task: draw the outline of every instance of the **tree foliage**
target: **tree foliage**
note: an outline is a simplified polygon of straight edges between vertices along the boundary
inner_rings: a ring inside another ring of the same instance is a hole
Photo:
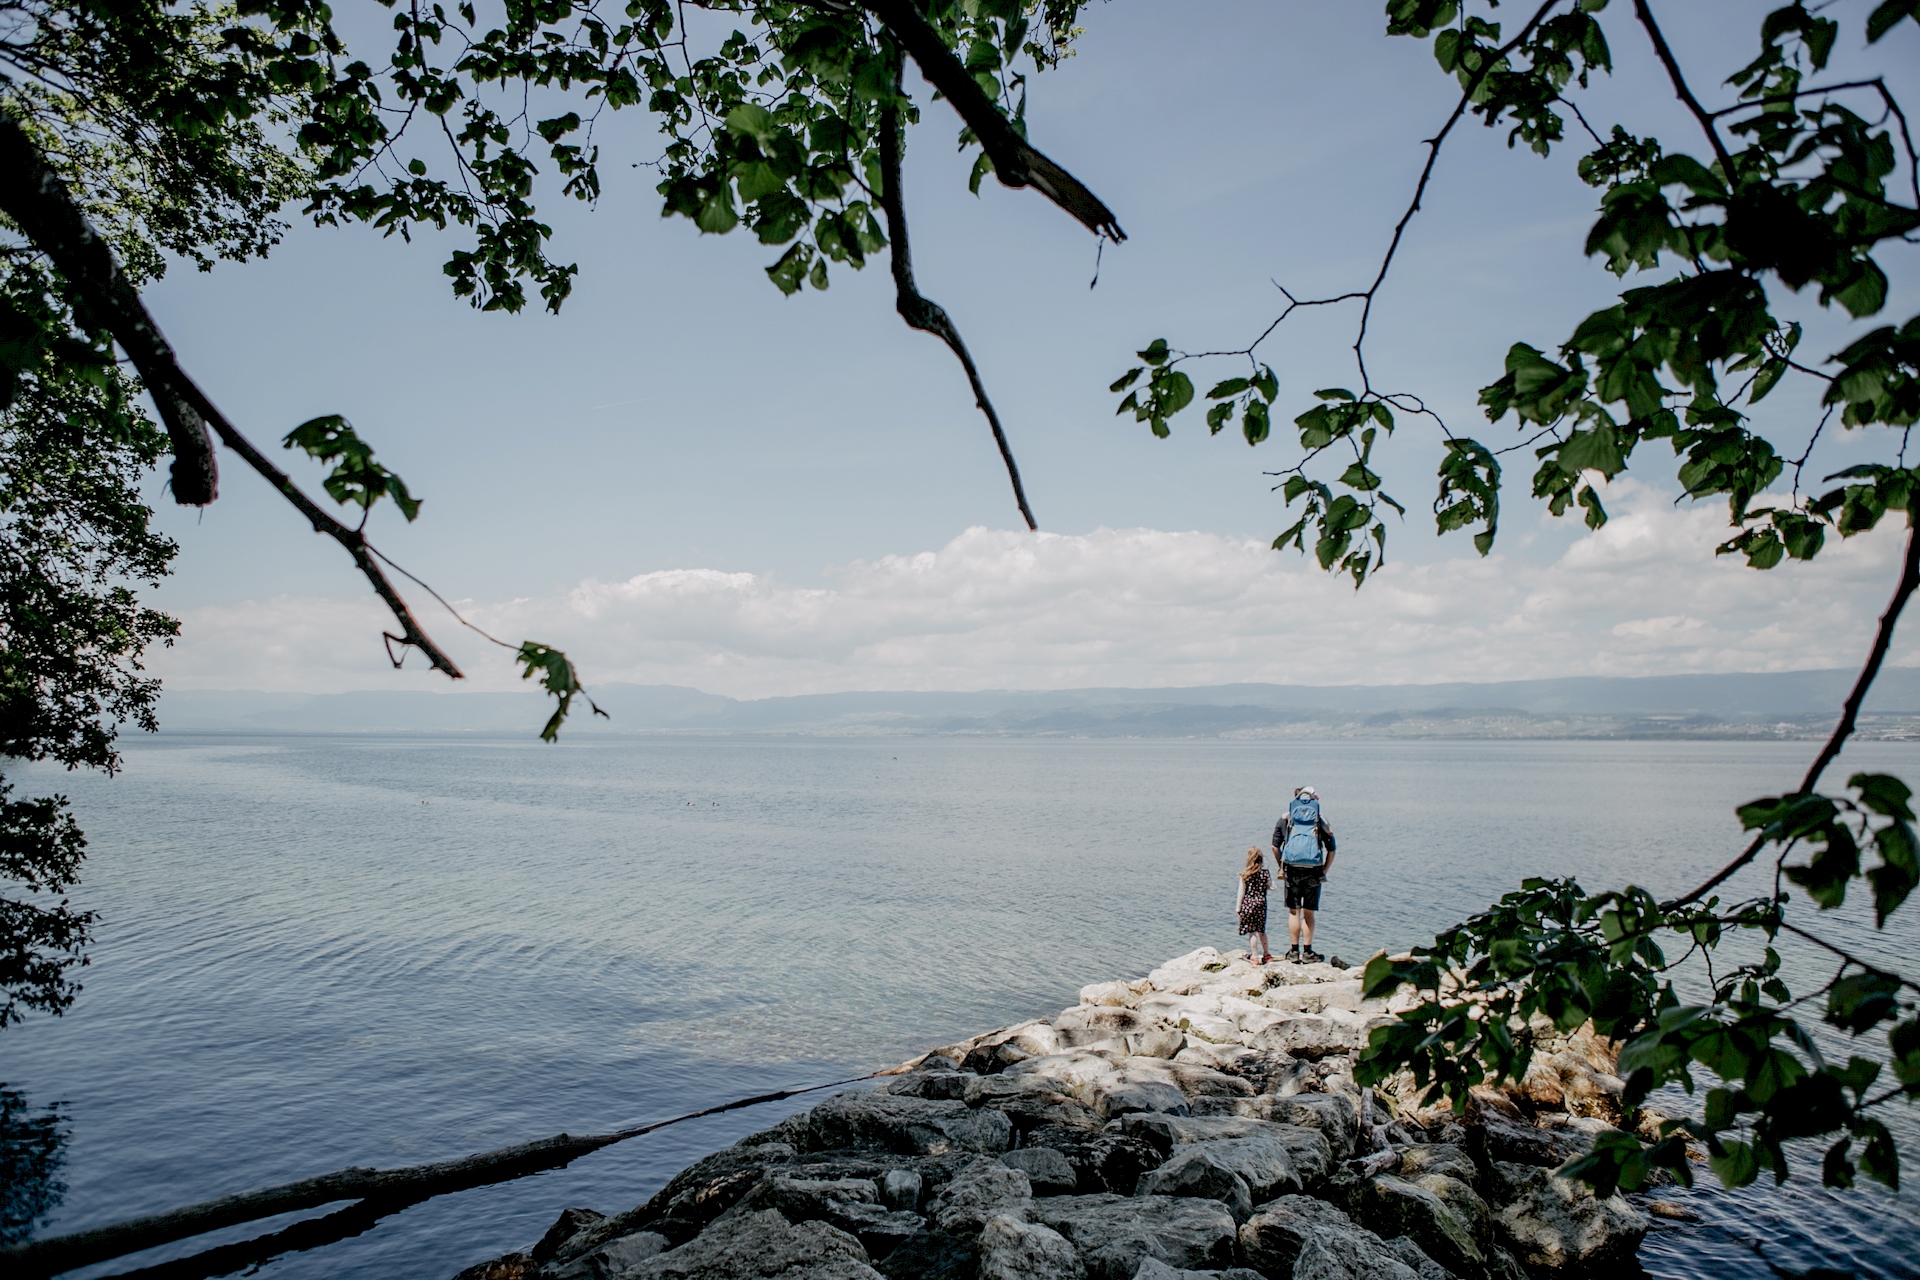
[[[597,201],[602,189],[596,128],[608,110],[639,108],[660,128],[659,209],[714,235],[745,227],[776,253],[766,274],[782,293],[825,288],[839,265],[857,269],[890,244],[903,316],[953,347],[992,426],[1023,514],[1031,521],[1006,438],[952,320],[913,288],[898,181],[902,122],[919,118],[903,72],[911,60],[961,116],[960,145],[980,149],[972,178],[1034,188],[1100,235],[1122,235],[1104,204],[1025,139],[1026,77],[1070,55],[1078,0],[704,0],[505,0],[418,5],[378,0],[382,23],[347,36],[322,0],[0,0],[0,494],[6,523],[0,541],[0,756],[112,770],[119,727],[154,728],[155,683],[140,674],[143,648],[178,629],[134,595],[164,574],[174,546],[151,532],[136,484],[170,450],[176,501],[203,505],[217,495],[216,436],[348,553],[399,624],[386,638],[395,666],[413,649],[455,679],[462,673],[418,623],[388,569],[447,602],[368,541],[368,515],[385,498],[410,522],[422,504],[345,417],[324,414],[287,430],[282,444],[327,467],[320,488],[359,520],[339,521],[225,419],[176,360],[138,293],[173,261],[250,260],[277,244],[289,202],[320,225],[359,222],[408,239],[424,228],[458,233],[444,266],[453,292],[485,310],[520,311],[535,293],[550,310],[564,304],[577,269],[553,256],[538,197]],[[58,797],[7,803],[0,826],[0,876],[26,886],[27,897],[0,900],[0,1027],[25,1007],[64,1009],[92,917],[52,898],[74,883],[85,842]],[[585,688],[566,653],[538,641],[505,642],[455,618],[503,649],[556,701],[541,738],[552,741]],[[138,407],[144,393],[163,420],[157,427]]]
[[[5,259],[0,287],[0,509],[0,756],[112,771],[117,764],[116,725],[129,722],[152,729],[158,683],[142,674],[140,655],[152,642],[170,643],[178,624],[137,602],[135,587],[163,577],[176,550],[172,541],[152,531],[138,484],[163,454],[167,440],[135,404],[136,386],[121,373],[103,336],[77,328],[43,269],[18,254]],[[79,990],[67,975],[81,959],[93,917],[61,896],[76,880],[85,842],[61,795],[18,801],[0,780],[0,877],[25,891],[0,897],[0,1028],[20,1018],[23,1008],[59,1012]]]
[[[1789,1174],[1788,1142],[1821,1139],[1826,1183],[1850,1187],[1858,1174],[1898,1186],[1899,1153],[1878,1109],[1920,1097],[1920,985],[1835,946],[1796,920],[1794,887],[1823,912],[1863,885],[1882,928],[1920,882],[1909,787],[1890,775],[1855,774],[1839,796],[1816,790],[1852,729],[1905,603],[1920,583],[1919,470],[1906,464],[1906,440],[1920,412],[1920,316],[1875,327],[1822,361],[1801,353],[1802,326],[1782,304],[1877,317],[1889,299],[1882,254],[1920,231],[1920,165],[1905,114],[1882,76],[1839,82],[1823,75],[1843,26],[1824,6],[1785,5],[1760,22],[1757,54],[1724,77],[1725,107],[1703,105],[1647,1],[1547,0],[1513,29],[1494,19],[1494,6],[1446,0],[1388,0],[1387,33],[1423,40],[1461,89],[1371,286],[1332,298],[1296,299],[1237,358],[1247,369],[1207,392],[1210,432],[1237,420],[1249,445],[1266,441],[1279,390],[1260,349],[1297,309],[1358,305],[1357,389],[1323,389],[1293,420],[1301,458],[1280,474],[1287,504],[1305,499],[1300,519],[1276,538],[1363,582],[1384,561],[1386,529],[1376,454],[1406,417],[1435,423],[1446,441],[1433,512],[1440,533],[1469,528],[1482,556],[1497,538],[1503,457],[1526,449],[1536,460],[1529,490],[1556,516],[1579,510],[1590,529],[1607,522],[1600,486],[1664,443],[1685,497],[1726,500],[1732,532],[1717,549],[1764,570],[1874,528],[1888,512],[1904,512],[1909,538],[1901,579],[1839,725],[1797,791],[1743,805],[1738,819],[1754,836],[1742,854],[1694,892],[1664,900],[1637,886],[1591,894],[1573,880],[1535,880],[1403,958],[1375,957],[1364,971],[1369,996],[1413,988],[1419,1003],[1373,1035],[1355,1078],[1373,1084],[1410,1070],[1418,1086],[1464,1109],[1475,1086],[1523,1077],[1531,1057],[1528,1020],[1543,1016],[1564,1030],[1586,1023],[1621,1041],[1629,1107],[1663,1086],[1706,1087],[1700,1116],[1665,1122],[1653,1141],[1614,1131],[1566,1169],[1604,1192],[1641,1186],[1660,1168],[1689,1183],[1688,1142],[1704,1144],[1711,1170],[1730,1187]],[[1478,399],[1490,424],[1512,420],[1526,438],[1500,447],[1454,432],[1420,396],[1380,389],[1364,353],[1374,302],[1454,124],[1469,115],[1543,157],[1567,142],[1571,123],[1591,144],[1577,166],[1600,206],[1582,249],[1617,276],[1643,278],[1549,349],[1516,341]],[[1640,49],[1698,126],[1697,144],[1593,126],[1575,99],[1629,45]],[[1190,369],[1224,353],[1187,354],[1158,339],[1111,388],[1159,436],[1197,398]],[[1837,420],[1841,431],[1873,433],[1882,457],[1828,476],[1824,492],[1802,493],[1802,472],[1817,440]],[[1760,421],[1758,406],[1789,376],[1818,380],[1823,412],[1816,422]],[[1797,996],[1784,981],[1780,946],[1821,949],[1836,966],[1824,987]],[[1870,46],[1918,11],[1903,0],[1875,5],[1854,34]],[[1771,857],[1772,885],[1752,897],[1724,899],[1713,891],[1743,868]],[[1806,1020],[1813,1012],[1856,1050],[1834,1061]]]

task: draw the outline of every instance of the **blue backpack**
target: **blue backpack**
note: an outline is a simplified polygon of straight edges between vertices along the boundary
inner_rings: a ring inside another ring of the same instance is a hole
[[[1324,860],[1318,837],[1318,826],[1320,819],[1320,806],[1316,797],[1297,797],[1289,803],[1288,815],[1292,828],[1282,854],[1282,859],[1287,865],[1320,866]]]

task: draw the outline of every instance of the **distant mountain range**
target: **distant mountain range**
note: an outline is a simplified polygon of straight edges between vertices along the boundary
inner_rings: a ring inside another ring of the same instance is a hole
[[[1153,737],[1803,737],[1827,731],[1856,674],[1842,669],[1794,672],[1628,678],[1582,677],[1487,683],[1322,686],[1251,684],[1152,689],[1103,688],[1040,692],[855,692],[740,700],[678,686],[608,684],[592,690],[611,720],[575,715],[569,733],[706,732]],[[170,689],[161,705],[162,730],[287,733],[528,733],[544,722],[550,701],[537,693],[434,693],[411,691],[294,694]],[[1920,729],[1920,668],[1883,671],[1867,704],[1870,731],[1902,738]]]

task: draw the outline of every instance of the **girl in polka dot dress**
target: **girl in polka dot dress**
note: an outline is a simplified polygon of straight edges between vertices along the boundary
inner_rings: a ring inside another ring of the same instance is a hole
[[[1257,846],[1248,848],[1244,867],[1239,878],[1239,891],[1236,904],[1240,935],[1249,936],[1250,960],[1257,965],[1272,961],[1266,936],[1267,920],[1267,897],[1271,884],[1271,877],[1265,868],[1263,852]]]

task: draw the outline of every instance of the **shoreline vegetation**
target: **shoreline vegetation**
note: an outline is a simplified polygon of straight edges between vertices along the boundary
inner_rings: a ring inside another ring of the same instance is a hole
[[[1371,1090],[1353,1084],[1353,1056],[1403,998],[1362,1000],[1360,970],[1339,963],[1252,965],[1246,952],[1203,948],[1164,963],[1143,979],[1090,984],[1071,1009],[934,1050],[873,1088],[847,1090],[690,1165],[645,1203],[617,1214],[570,1206],[531,1247],[462,1270],[455,1280],[1198,1280],[1524,1280],[1629,1265],[1660,1205],[1596,1196],[1553,1172],[1617,1125],[1649,1131],[1665,1117],[1646,1109],[1624,1114],[1614,1046],[1591,1033],[1530,1026],[1535,1055],[1525,1079],[1507,1089],[1477,1089],[1464,1115],[1418,1103],[1410,1074]]]

